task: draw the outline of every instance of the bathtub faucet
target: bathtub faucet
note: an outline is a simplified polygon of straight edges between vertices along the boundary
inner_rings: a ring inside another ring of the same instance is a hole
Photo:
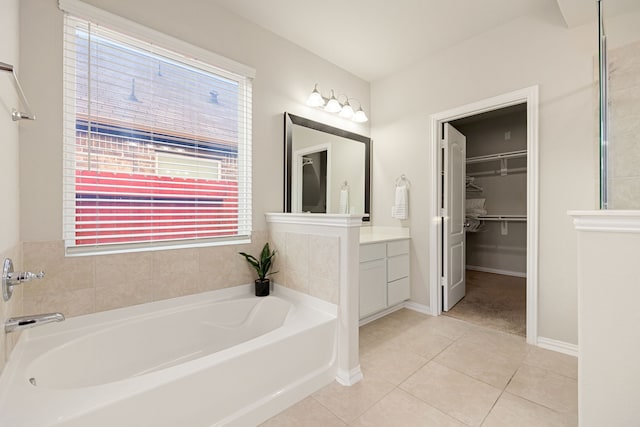
[[[5,324],[5,332],[8,333],[25,329],[53,322],[59,322],[65,320],[63,313],[48,313],[46,314],[31,315],[9,318]]]

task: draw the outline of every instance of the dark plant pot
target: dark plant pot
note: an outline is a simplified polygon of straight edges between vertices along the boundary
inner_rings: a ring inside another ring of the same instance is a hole
[[[255,280],[255,295],[259,297],[261,297],[268,296],[270,292],[270,279],[259,279]]]

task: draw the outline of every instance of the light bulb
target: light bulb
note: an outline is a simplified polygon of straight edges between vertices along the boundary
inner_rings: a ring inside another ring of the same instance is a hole
[[[366,115],[361,106],[360,107],[355,113],[353,117],[353,121],[360,123],[363,123],[368,121],[368,119]]]
[[[319,107],[324,106],[325,102],[324,103],[324,99],[318,90],[317,85],[318,84],[316,84],[313,91],[312,92],[309,96],[307,100],[307,105],[314,107]]]
[[[354,111],[347,99],[347,102],[343,105],[339,115],[345,118],[349,118],[353,117],[354,113]]]
[[[338,100],[335,98],[333,90],[331,92],[331,96],[329,100],[325,106],[325,111],[333,113],[336,113],[341,111],[342,107]]]

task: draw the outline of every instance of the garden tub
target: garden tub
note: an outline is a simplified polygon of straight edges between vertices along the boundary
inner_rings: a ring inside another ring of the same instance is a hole
[[[251,287],[247,285],[71,318],[63,322],[24,330],[0,378],[0,426],[65,426],[175,426],[254,425],[266,419],[332,381],[336,374],[336,306],[282,287],[276,287],[275,295],[259,298],[251,295]]]

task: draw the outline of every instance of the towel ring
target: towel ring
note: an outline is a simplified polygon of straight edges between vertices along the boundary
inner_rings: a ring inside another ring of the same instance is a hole
[[[403,174],[402,175],[398,177],[395,181],[395,185],[397,186],[404,185],[408,188],[410,187],[410,182],[407,177]]]

